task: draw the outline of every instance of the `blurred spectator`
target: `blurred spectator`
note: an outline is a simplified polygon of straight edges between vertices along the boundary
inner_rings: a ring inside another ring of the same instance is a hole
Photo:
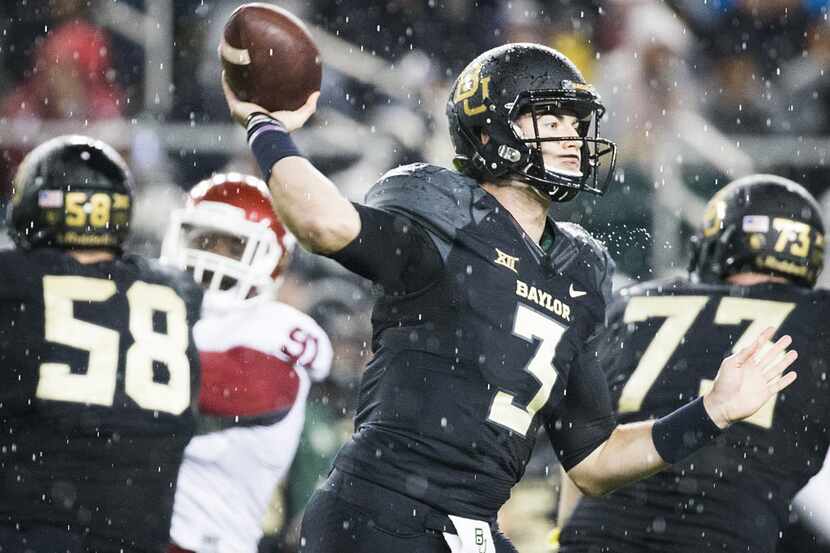
[[[807,0],[725,0],[703,3],[686,0],[670,0],[677,10],[686,17],[699,36],[703,58],[699,60],[705,82],[710,83],[706,90],[709,117],[722,131],[732,133],[792,132],[791,98],[787,90],[789,86],[785,79],[781,79],[782,68],[792,61],[804,56],[805,40],[810,19],[821,13],[820,3]]]
[[[804,0],[733,0],[733,9],[725,14],[715,35],[717,39],[731,44],[733,53],[740,50],[753,52],[763,74],[770,77],[774,76],[783,63],[799,55],[803,47],[803,38],[809,17],[808,2]]]
[[[68,15],[72,16],[50,31],[34,50],[30,71],[25,72],[25,78],[1,101],[0,116],[14,127],[19,125],[25,129],[41,121],[70,119],[83,124],[88,121],[120,117],[123,109],[124,93],[114,81],[109,38],[103,30],[83,18],[84,10],[79,2],[53,3],[56,16]],[[26,152],[17,147],[2,150],[3,162],[0,166],[0,177],[6,189],[11,175]]]
[[[673,125],[673,118],[682,109],[696,109],[696,83],[688,70],[687,59],[690,54],[691,38],[683,22],[658,2],[637,2],[616,13],[623,19],[623,30],[618,47],[599,59],[594,82],[608,109],[602,125],[609,138],[617,142],[622,164],[633,163],[646,167],[652,162],[655,149]]]
[[[317,0],[313,21],[329,31],[363,48],[368,52],[390,61],[396,61],[413,50],[426,51],[443,75],[454,75],[464,66],[464,60],[471,59],[480,52],[503,42],[497,22],[501,2],[494,0],[480,0],[473,2],[462,0],[445,0],[441,2],[425,2],[421,0],[391,0],[386,2],[327,0]]]
[[[601,54],[595,64],[593,82],[608,110],[600,125],[604,133],[619,146],[617,177],[602,201],[584,194],[573,202],[556,207],[559,213],[591,230],[595,235],[605,240],[621,271],[636,278],[649,278],[650,251],[652,247],[653,214],[652,202],[643,200],[652,197],[663,150],[666,144],[676,141],[678,115],[685,111],[696,111],[698,104],[697,84],[690,71],[688,59],[691,55],[692,39],[684,23],[660,2],[650,1],[611,4],[599,22],[608,32],[606,44],[614,48]]]
[[[110,56],[109,39],[103,30],[82,19],[75,19],[65,23],[48,34],[46,39],[36,48],[34,63],[28,78],[18,85],[3,102],[2,111],[4,117],[32,117],[40,119],[67,119],[74,118],[79,120],[100,119],[120,116],[122,112],[123,91],[113,81],[114,75]]]
[[[774,114],[773,106],[764,100],[765,81],[762,76],[755,57],[744,52],[721,56],[716,62],[712,74],[714,85],[709,91],[715,96],[708,111],[708,116],[721,131],[729,133],[761,133],[769,132]]]
[[[557,2],[543,2],[539,0],[514,0],[503,5],[501,13],[504,29],[500,34],[502,43],[515,42],[532,42],[546,45],[561,51],[581,69],[584,76],[590,83],[594,78],[595,54],[590,37],[594,30],[600,13],[599,7],[592,0],[568,0]]]
[[[2,65],[12,80],[8,82],[12,84],[22,79],[31,72],[35,49],[41,44],[49,31],[72,19],[85,18],[89,11],[89,0],[46,0],[42,1],[0,2],[0,24],[2,28],[0,35],[0,43],[5,54],[2,58]],[[0,90],[4,95],[10,90],[2,86]]]
[[[789,111],[794,133],[816,135],[830,133],[830,25],[826,19],[819,19],[811,23],[806,35],[807,46],[804,55],[792,61],[785,69],[782,83],[790,103]]]

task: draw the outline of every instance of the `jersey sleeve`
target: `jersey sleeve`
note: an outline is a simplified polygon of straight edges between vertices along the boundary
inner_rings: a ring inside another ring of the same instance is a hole
[[[304,382],[325,379],[329,372],[333,356],[330,339],[314,319],[293,307],[277,302],[262,302],[222,315],[207,316],[198,322],[195,331],[202,361],[202,384],[199,400],[202,413],[222,417],[247,417],[241,424],[269,424],[285,413],[308,392]]]
[[[600,337],[595,335],[579,355],[570,371],[565,395],[545,424],[548,435],[563,467],[566,471],[577,465],[599,446],[607,440],[616,425],[610,394],[595,346]]]
[[[383,286],[387,293],[405,294],[422,289],[438,275],[442,264],[441,258],[431,239],[419,226],[404,215],[359,204],[354,204],[360,217],[361,227],[359,235],[347,246],[330,257],[351,271]]]

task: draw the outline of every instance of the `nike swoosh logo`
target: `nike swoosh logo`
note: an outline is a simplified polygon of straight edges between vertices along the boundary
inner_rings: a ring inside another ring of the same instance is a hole
[[[571,298],[576,298],[581,297],[586,295],[588,293],[585,291],[583,291],[575,290],[572,283],[569,288],[569,294]]]

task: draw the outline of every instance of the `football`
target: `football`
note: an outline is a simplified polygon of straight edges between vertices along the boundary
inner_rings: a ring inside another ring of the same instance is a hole
[[[322,68],[319,51],[306,27],[300,19],[284,9],[264,3],[249,3],[241,6],[234,11],[225,26],[219,52],[229,85],[239,99],[255,103],[270,111],[295,110],[303,105],[310,94],[320,89]]]

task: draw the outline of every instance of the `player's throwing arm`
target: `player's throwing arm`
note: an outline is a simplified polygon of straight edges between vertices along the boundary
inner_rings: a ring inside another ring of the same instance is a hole
[[[303,246],[313,252],[324,254],[339,251],[356,237],[360,230],[360,218],[350,202],[340,194],[335,185],[304,158],[290,136],[291,132],[303,126],[316,110],[320,83],[320,57],[301,21],[281,9],[255,4],[238,9],[228,23],[219,52],[226,70],[223,76],[223,89],[232,117],[246,128],[250,147],[273,196],[275,209],[282,220]],[[265,75],[279,75],[280,82],[301,83],[297,86],[274,88]],[[244,49],[230,46],[234,33],[249,37]],[[263,104],[241,100],[236,91],[246,86],[250,89],[250,98]],[[244,73],[227,60],[229,55],[233,59],[234,53],[245,63]],[[269,52],[285,52],[288,47],[294,55],[268,55]]]

